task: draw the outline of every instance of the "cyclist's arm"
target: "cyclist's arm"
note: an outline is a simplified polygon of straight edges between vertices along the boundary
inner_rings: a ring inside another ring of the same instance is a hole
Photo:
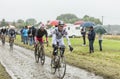
[[[68,34],[69,33],[65,30],[64,34],[67,40],[68,44],[69,47],[71,45],[70,40]]]
[[[56,45],[57,44],[56,41],[56,34],[53,33],[52,36],[52,44]]]
[[[69,47],[71,45],[70,40],[68,35],[65,35],[66,39],[67,39],[68,45]]]
[[[46,42],[48,42],[48,34],[46,30],[45,30]]]

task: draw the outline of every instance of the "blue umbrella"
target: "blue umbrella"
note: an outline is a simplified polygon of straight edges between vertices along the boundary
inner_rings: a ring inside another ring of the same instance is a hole
[[[88,27],[95,26],[95,23],[93,22],[83,22],[85,23],[81,24],[82,27],[86,27],[87,28]]]

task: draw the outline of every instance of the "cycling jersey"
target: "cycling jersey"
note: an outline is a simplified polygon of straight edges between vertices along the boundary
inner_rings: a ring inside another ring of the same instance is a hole
[[[42,38],[45,34],[46,40],[47,41],[48,34],[46,30],[44,28],[44,31],[41,31],[41,29],[38,29],[36,33],[36,39],[34,40],[37,40],[43,43],[43,38]]]
[[[14,29],[9,29],[9,36],[11,37],[15,37],[16,34]]]
[[[6,31],[8,30],[4,29],[1,29],[1,34],[6,34]]]
[[[48,36],[48,34],[46,30],[42,31],[40,30],[42,29],[38,29],[36,35],[37,38],[41,38],[45,35],[47,38]]]
[[[70,41],[68,35],[68,33],[65,28],[60,32],[58,29],[58,27],[57,27],[53,30],[52,39],[52,44],[55,44],[56,45],[58,41],[60,46],[64,46],[63,36],[65,36],[67,40],[69,46],[70,44],[71,46]]]

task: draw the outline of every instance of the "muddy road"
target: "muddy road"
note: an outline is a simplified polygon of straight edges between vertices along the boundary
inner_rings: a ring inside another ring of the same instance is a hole
[[[44,65],[43,67],[40,63],[36,63],[34,58],[34,54],[33,51],[17,46],[14,46],[14,48],[13,52],[10,52],[10,49],[8,44],[5,44],[5,46],[2,46],[0,42],[0,60],[3,65],[6,69],[9,74],[10,74],[13,79],[60,79],[57,76],[50,73],[50,58],[48,57],[46,57],[46,60]],[[85,71],[85,70],[74,67],[67,65],[66,75],[65,75],[64,79],[103,79],[102,77],[94,75],[95,74]]]

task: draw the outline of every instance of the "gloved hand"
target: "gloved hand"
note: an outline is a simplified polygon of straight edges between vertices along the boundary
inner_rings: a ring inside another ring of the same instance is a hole
[[[73,50],[73,47],[69,45],[69,49],[72,53]]]

